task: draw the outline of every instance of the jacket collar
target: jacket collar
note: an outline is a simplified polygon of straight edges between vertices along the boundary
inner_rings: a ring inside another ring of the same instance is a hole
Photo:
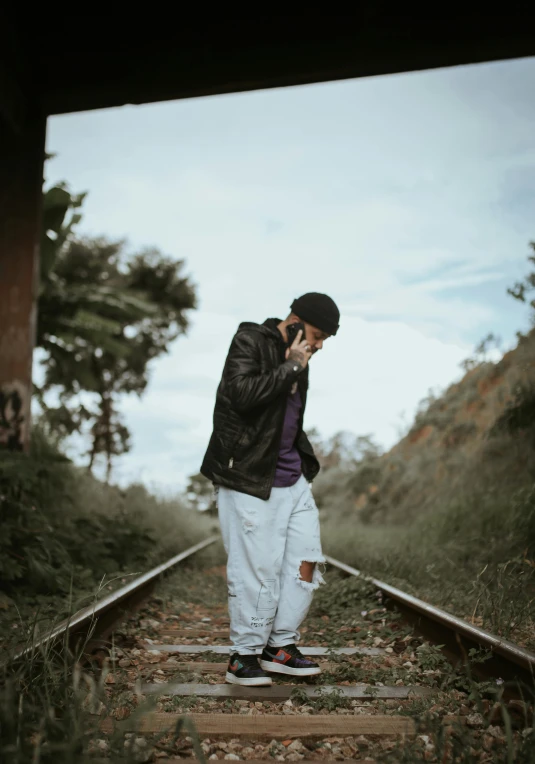
[[[281,323],[281,319],[275,318],[267,318],[262,325],[264,327],[274,334],[284,343],[282,335],[277,325]]]

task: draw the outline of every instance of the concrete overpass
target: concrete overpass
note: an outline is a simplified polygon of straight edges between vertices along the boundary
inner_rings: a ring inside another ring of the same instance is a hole
[[[422,7],[379,1],[363,4],[351,14],[338,14],[330,9],[282,12],[217,13],[210,10],[158,10],[143,6],[142,16],[118,11],[91,15],[78,9],[61,14],[49,5],[45,11],[22,6],[0,11],[0,449],[28,450],[30,431],[31,368],[35,329],[38,250],[46,120],[49,115],[134,104],[484,62],[535,55],[534,15],[531,4],[510,2],[499,11],[470,9],[470,4]]]

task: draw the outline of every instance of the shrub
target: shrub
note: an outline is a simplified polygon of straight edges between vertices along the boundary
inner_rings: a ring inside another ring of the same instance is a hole
[[[73,587],[92,588],[104,575],[129,570],[142,571],[174,554],[208,534],[210,524],[198,514],[188,509],[178,500],[158,500],[141,485],[133,485],[125,490],[102,483],[85,470],[75,466],[61,454],[57,447],[48,442],[42,431],[35,429],[30,455],[8,452],[0,453],[0,520],[3,528],[0,537],[0,586],[10,594],[19,591],[65,594]]]

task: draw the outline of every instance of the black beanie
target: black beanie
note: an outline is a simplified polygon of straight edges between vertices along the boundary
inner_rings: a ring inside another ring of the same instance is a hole
[[[311,324],[322,331],[330,335],[336,335],[339,325],[340,313],[336,304],[328,295],[315,292],[305,294],[294,300],[291,306],[292,312],[304,321]]]

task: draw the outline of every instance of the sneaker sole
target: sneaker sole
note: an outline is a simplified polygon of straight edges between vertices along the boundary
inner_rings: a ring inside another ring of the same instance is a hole
[[[319,667],[302,669],[289,667],[285,665],[263,660],[259,660],[259,663],[262,669],[269,672],[285,674],[295,676],[309,676],[321,674],[323,670]]]
[[[230,672],[226,672],[226,682],[228,683],[245,686],[272,686],[272,681],[271,677],[266,677],[244,678],[237,677]]]

